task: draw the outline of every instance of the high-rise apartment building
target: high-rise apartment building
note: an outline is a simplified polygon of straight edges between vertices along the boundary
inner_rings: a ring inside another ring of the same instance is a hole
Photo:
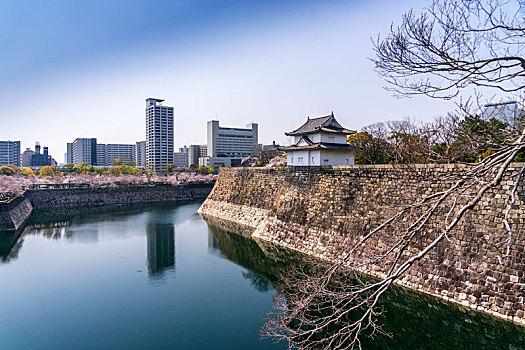
[[[144,168],[146,167],[146,141],[138,141],[134,146],[134,160],[137,167]]]
[[[77,138],[71,143],[67,143],[67,162],[73,164],[77,164],[86,163],[90,165],[97,165],[97,138]]]
[[[163,99],[148,98],[146,102],[146,167],[161,173],[165,172],[167,164],[173,163],[174,143],[174,108],[162,105]]]
[[[20,152],[20,141],[0,141],[0,166],[5,165],[13,165],[20,166],[21,155]]]

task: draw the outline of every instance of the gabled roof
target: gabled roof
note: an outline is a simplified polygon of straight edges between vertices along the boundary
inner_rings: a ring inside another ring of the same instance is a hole
[[[295,130],[291,132],[286,132],[285,135],[290,136],[297,136],[314,133],[320,132],[320,131],[336,133],[352,134],[356,131],[349,130],[340,125],[335,118],[332,111],[331,115],[315,118],[308,118],[306,122],[302,126]]]

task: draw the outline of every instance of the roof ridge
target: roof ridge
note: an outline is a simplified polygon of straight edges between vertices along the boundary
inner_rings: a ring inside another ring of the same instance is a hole
[[[326,116],[321,116],[313,118],[308,117],[308,120],[314,120],[323,118],[332,117],[332,115],[324,115]]]

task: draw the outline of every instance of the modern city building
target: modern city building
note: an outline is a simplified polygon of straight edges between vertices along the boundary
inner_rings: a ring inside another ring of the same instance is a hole
[[[145,168],[146,166],[146,141],[138,141],[134,146],[134,160],[137,167],[141,168]]]
[[[31,148],[26,148],[26,150],[22,153],[21,166],[26,167],[31,167],[32,165],[32,157],[36,152],[30,149]]]
[[[134,161],[135,157],[134,156],[135,148],[135,144],[106,144],[105,147],[106,156],[105,163],[106,166],[110,166],[114,164],[114,160],[119,159],[125,164]]]
[[[96,165],[100,167],[101,166],[102,167],[107,166],[106,147],[106,145],[104,144],[98,144],[97,142],[97,160]]]
[[[43,147],[43,153],[41,153],[41,147],[38,141],[35,145],[35,151],[31,156],[30,165],[28,166],[39,168],[46,166],[55,165],[56,161],[50,156],[48,151],[48,147]],[[22,155],[22,159],[24,162],[24,155]]]
[[[173,163],[174,143],[174,107],[162,106],[163,99],[149,98],[146,101],[146,107],[145,111],[146,117],[146,167],[152,169],[156,172],[165,173],[167,164]]]
[[[67,151],[65,156],[65,160],[66,164],[73,164],[73,143],[67,143]]]
[[[147,260],[148,274],[150,279],[161,279],[167,271],[174,270],[176,261],[175,256],[175,234],[174,225],[171,223],[150,223],[146,225],[147,243]]]
[[[201,157],[205,157],[208,155],[207,151],[209,146],[205,145],[190,145],[188,149],[188,160],[189,166],[198,166],[199,164],[199,160]]]
[[[175,152],[174,155],[174,162],[173,164],[177,167],[188,167],[189,165],[189,148],[186,146],[179,148],[179,152]]]
[[[20,141],[0,141],[0,166],[5,165],[13,165],[20,166],[21,155],[20,152],[21,150],[20,145]]]
[[[72,143],[68,143],[67,148],[68,153],[66,157],[68,163],[73,164],[77,164],[86,163],[90,165],[97,165],[97,138],[76,138]]]
[[[317,118],[308,119],[302,126],[293,131],[285,133],[285,135],[295,137],[292,145],[284,148],[287,154],[287,162],[288,166],[321,166],[344,165],[350,165],[354,164],[354,153],[358,148],[347,143],[347,138],[349,134],[355,133],[355,131],[349,130],[339,124],[333,114]]]
[[[247,124],[245,128],[221,127],[216,119],[208,122],[207,127],[207,156],[199,158],[199,164],[209,166],[215,170],[219,167],[224,166],[228,167],[233,166],[239,166],[243,158],[254,154],[258,146],[258,124],[254,123]]]
[[[482,114],[482,118],[487,119],[494,118],[506,123],[511,126],[515,126],[520,116],[523,115],[523,111],[519,107],[517,101],[509,101],[509,102],[489,104],[485,105]]]
[[[208,122],[207,127],[207,140],[208,156],[213,157],[220,157],[241,158],[253,155],[254,152],[258,144],[258,124],[254,123],[247,124],[245,128],[241,128],[221,127],[216,119]]]

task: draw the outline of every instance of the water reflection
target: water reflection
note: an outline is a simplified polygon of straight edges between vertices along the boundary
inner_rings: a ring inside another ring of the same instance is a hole
[[[153,280],[159,280],[163,278],[166,272],[175,269],[175,234],[174,225],[171,223],[162,224],[156,223],[149,223],[146,228],[147,236],[147,262],[149,278]]]
[[[20,238],[22,232],[18,232],[12,231],[14,232],[8,232],[0,234],[0,263],[8,263],[17,258],[20,251],[23,245],[23,239]]]
[[[278,281],[281,277],[281,272],[288,266],[302,259],[298,254],[289,254],[291,252],[274,245],[277,254],[268,254],[263,247],[263,242],[255,240],[245,235],[245,230],[242,235],[232,231],[232,223],[219,220],[209,217],[204,217],[209,229],[208,240],[208,247],[216,247],[222,256],[231,261],[250,270],[247,272],[243,273],[243,277],[249,279],[251,283],[257,290],[264,291],[268,291],[274,283]],[[279,256],[287,258],[279,259]]]
[[[372,339],[365,337],[362,342],[364,350],[377,349],[494,349],[525,349],[525,328],[439,300],[398,287],[393,287],[380,304],[384,311],[384,316],[381,321],[385,331],[392,335],[392,338],[382,335],[376,336]],[[242,273],[244,278],[249,279],[253,287],[263,293],[271,288],[279,288],[279,280],[290,264],[300,264],[307,263],[307,259],[273,244],[249,238],[245,232],[233,233],[231,223],[204,217],[216,243],[224,257],[248,269],[248,271]],[[286,296],[286,291],[279,291]]]
[[[213,251],[217,251],[219,248],[214,236],[213,235],[209,230],[208,233],[208,246],[209,250]]]

